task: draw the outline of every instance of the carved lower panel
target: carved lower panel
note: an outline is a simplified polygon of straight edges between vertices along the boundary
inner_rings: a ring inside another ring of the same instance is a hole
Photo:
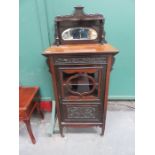
[[[101,107],[102,107],[102,106],[98,104],[97,106],[97,104],[91,105],[81,105],[77,104],[73,105],[74,104],[70,104],[66,105],[61,105],[63,106],[62,110],[64,121],[69,122],[97,122],[101,121],[102,116],[101,114],[103,110]]]
[[[96,56],[90,57],[86,56],[82,57],[64,57],[58,56],[60,57],[55,57],[55,65],[59,65],[70,64],[106,64],[107,62],[107,57],[100,55],[102,56]]]
[[[94,119],[95,118],[95,114],[96,110],[95,107],[69,107],[67,108],[68,118],[73,118],[80,119],[78,118],[83,119],[81,118],[88,119],[92,119],[93,118]]]

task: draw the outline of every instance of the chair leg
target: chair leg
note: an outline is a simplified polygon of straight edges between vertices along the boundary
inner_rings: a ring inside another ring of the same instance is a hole
[[[37,104],[37,110],[41,117],[41,119],[44,119],[44,117],[43,113],[40,108],[40,104],[38,103],[37,102],[38,106]]]
[[[37,143],[36,142],[34,135],[33,135],[31,127],[30,120],[24,120],[24,122],[26,125],[26,127],[28,131],[30,137],[33,144]]]
[[[44,117],[43,113],[40,108],[40,102],[41,100],[40,89],[37,94],[37,102],[36,100],[37,104],[37,110],[41,117],[41,119],[44,119]]]

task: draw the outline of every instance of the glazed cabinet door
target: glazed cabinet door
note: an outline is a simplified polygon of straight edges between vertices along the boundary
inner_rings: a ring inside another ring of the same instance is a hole
[[[61,108],[62,121],[67,122],[99,122],[102,120],[103,106],[104,90],[106,70],[106,65],[96,65],[72,66],[66,65],[68,66],[57,66],[56,71],[56,73],[58,81],[60,106]]]
[[[60,99],[63,101],[99,101],[101,97],[101,92],[105,91],[102,89],[105,88],[101,85],[104,85],[105,80],[105,76],[106,67],[100,65],[98,66],[70,66],[60,67],[60,65],[57,69],[57,73],[59,89],[61,93],[60,94]]]

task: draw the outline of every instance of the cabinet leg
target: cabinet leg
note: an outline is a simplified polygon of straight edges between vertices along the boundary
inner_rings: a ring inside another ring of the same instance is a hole
[[[30,137],[33,144],[37,143],[36,142],[34,135],[33,135],[31,127],[30,120],[24,120],[24,122],[26,125],[26,127],[28,131]]]
[[[60,125],[60,131],[61,137],[64,137],[63,130],[63,126]]]
[[[103,136],[104,135],[105,127],[105,122],[104,124],[101,128],[101,134],[99,135]]]

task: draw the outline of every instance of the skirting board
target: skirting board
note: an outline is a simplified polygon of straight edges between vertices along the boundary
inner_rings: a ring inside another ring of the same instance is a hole
[[[125,101],[129,101],[127,100],[135,101],[135,96],[109,96],[108,99],[109,100],[123,101],[121,100]],[[53,98],[49,97],[42,97],[41,100],[44,101],[50,101],[55,100]]]
[[[135,108],[135,101],[133,100],[109,100],[108,103],[108,110],[113,110],[111,111],[116,110],[114,111],[123,110],[134,110]],[[45,100],[47,101],[43,100],[45,101],[41,101],[40,106],[41,104],[41,109],[44,111],[51,112],[53,104],[52,106],[52,103],[56,102],[53,100],[54,101],[49,101]]]

